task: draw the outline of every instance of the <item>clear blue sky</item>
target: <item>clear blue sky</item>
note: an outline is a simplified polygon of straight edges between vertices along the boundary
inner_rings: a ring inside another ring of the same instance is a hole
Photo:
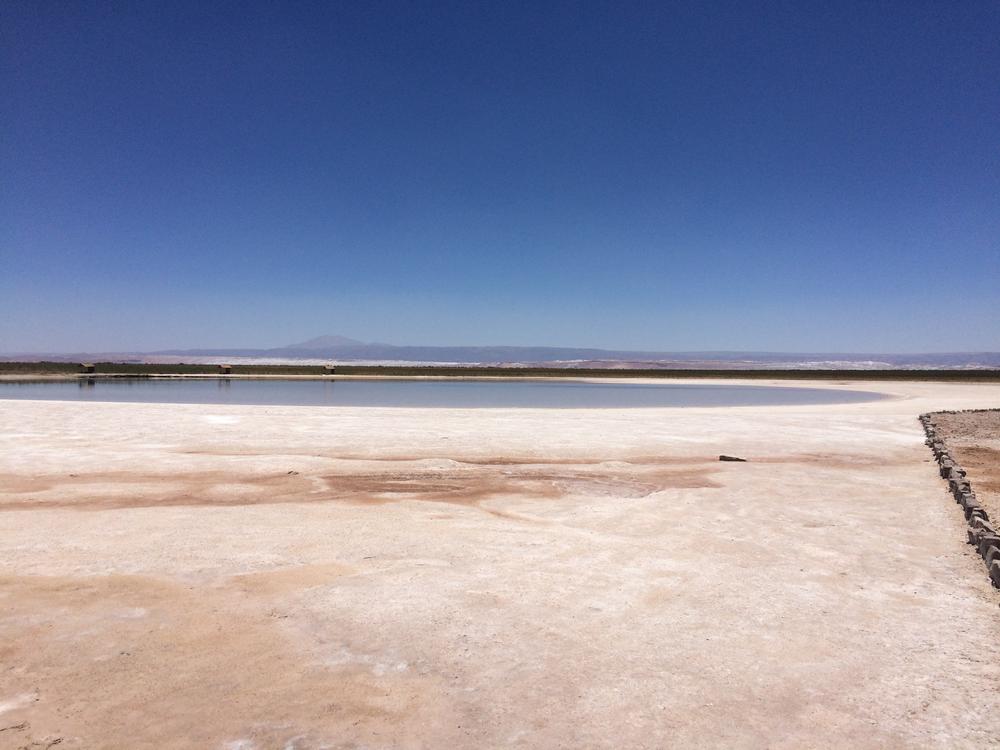
[[[537,344],[680,350],[887,351],[1000,350],[1000,2],[901,2],[426,3],[11,2],[0,9],[0,351],[146,350],[167,347],[283,345],[326,332],[402,344]]]

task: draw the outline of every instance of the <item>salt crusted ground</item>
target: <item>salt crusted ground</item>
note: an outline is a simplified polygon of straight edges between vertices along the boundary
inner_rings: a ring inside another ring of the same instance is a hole
[[[965,521],[938,478],[916,416],[928,410],[1000,406],[1000,385],[854,384],[900,397],[870,404],[806,407],[631,410],[428,410],[143,405],[0,401],[0,746],[77,748],[560,747],[980,747],[1000,744],[1000,599],[965,539]],[[749,463],[719,463],[719,453],[746,456]]]

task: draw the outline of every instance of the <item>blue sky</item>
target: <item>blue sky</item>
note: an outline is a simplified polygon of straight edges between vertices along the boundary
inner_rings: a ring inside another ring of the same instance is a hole
[[[144,350],[173,347],[282,345],[325,333],[403,344],[537,344],[673,350],[883,351],[1000,350],[1000,4],[994,2],[836,2],[715,3],[88,3],[8,2],[0,21],[0,351]]]

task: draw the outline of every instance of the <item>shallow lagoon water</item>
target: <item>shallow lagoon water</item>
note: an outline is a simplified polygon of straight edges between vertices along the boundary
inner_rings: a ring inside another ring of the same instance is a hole
[[[664,383],[647,384],[557,380],[478,380],[470,379],[428,380],[406,379],[355,380],[301,380],[217,378],[98,378],[73,381],[0,382],[0,399],[157,403],[377,407],[444,408],[628,408],[796,405],[866,402],[884,398],[880,393],[799,387]]]

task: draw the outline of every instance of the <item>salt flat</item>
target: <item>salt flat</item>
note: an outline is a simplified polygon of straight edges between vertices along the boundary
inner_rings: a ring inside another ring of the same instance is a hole
[[[891,400],[849,405],[606,410],[451,410],[165,405],[0,401],[0,748],[61,741],[58,748],[581,747],[980,747],[1000,744],[1000,598],[965,538],[965,521],[938,478],[916,417],[925,410],[1000,407],[1000,385],[795,382],[795,386],[855,388],[893,393]],[[745,457],[748,463],[719,463],[720,452]]]

